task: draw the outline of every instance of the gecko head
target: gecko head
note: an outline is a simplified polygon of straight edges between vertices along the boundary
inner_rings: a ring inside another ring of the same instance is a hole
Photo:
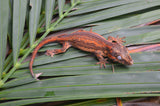
[[[112,46],[113,44],[112,48],[110,48],[108,55],[109,58],[115,62],[116,62],[126,65],[132,65],[133,63],[133,61],[129,53],[127,48],[121,44],[117,43],[113,43]]]

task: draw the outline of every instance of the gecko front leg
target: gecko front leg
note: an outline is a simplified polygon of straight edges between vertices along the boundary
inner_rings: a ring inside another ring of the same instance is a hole
[[[110,63],[106,60],[109,60],[106,58],[105,60],[103,56],[105,55],[104,54],[102,51],[96,51],[95,54],[99,61],[100,62],[98,62],[95,64],[100,64],[100,68],[102,68],[103,65],[105,69],[106,66],[106,63]]]
[[[70,47],[72,46],[68,43],[70,42],[65,42],[63,43],[62,44],[62,48],[60,49],[47,50],[45,54],[48,56],[51,56],[52,57],[56,54],[67,52],[65,51]]]

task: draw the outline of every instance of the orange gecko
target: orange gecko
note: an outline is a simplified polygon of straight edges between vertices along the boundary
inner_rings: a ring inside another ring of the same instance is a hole
[[[103,36],[102,36],[94,32],[92,32],[92,28],[90,31],[80,30],[77,31],[70,34],[63,34],[55,36],[51,36],[47,37],[42,41],[40,42],[33,52],[30,63],[29,68],[30,66],[30,71],[33,77],[36,78],[36,77],[33,72],[32,67],[35,57],[39,49],[44,45],[48,43],[55,42],[62,44],[62,48],[59,49],[49,50],[46,51],[46,55],[53,57],[56,54],[67,52],[65,51],[72,46],[79,49],[84,51],[93,53],[98,58],[99,62],[96,63],[101,65],[100,66],[102,69],[102,66],[106,67],[106,63],[108,63],[108,59],[112,60],[112,61],[120,63],[126,65],[132,65],[133,63],[133,61],[129,53],[127,48],[124,45],[123,47],[123,42],[126,42],[122,40],[123,38],[109,36],[107,41]],[[106,57],[108,58],[103,58]]]

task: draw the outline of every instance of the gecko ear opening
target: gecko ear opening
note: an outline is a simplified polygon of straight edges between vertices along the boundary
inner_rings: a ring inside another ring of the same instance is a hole
[[[112,39],[112,43],[117,43],[117,41],[113,40]]]

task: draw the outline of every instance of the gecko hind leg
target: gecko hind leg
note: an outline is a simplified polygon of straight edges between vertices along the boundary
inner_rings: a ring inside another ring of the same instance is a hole
[[[52,57],[56,54],[67,52],[65,51],[70,47],[72,46],[68,43],[70,42],[65,42],[61,44],[63,45],[61,49],[59,49],[47,50],[45,54],[48,56],[51,56]]]

